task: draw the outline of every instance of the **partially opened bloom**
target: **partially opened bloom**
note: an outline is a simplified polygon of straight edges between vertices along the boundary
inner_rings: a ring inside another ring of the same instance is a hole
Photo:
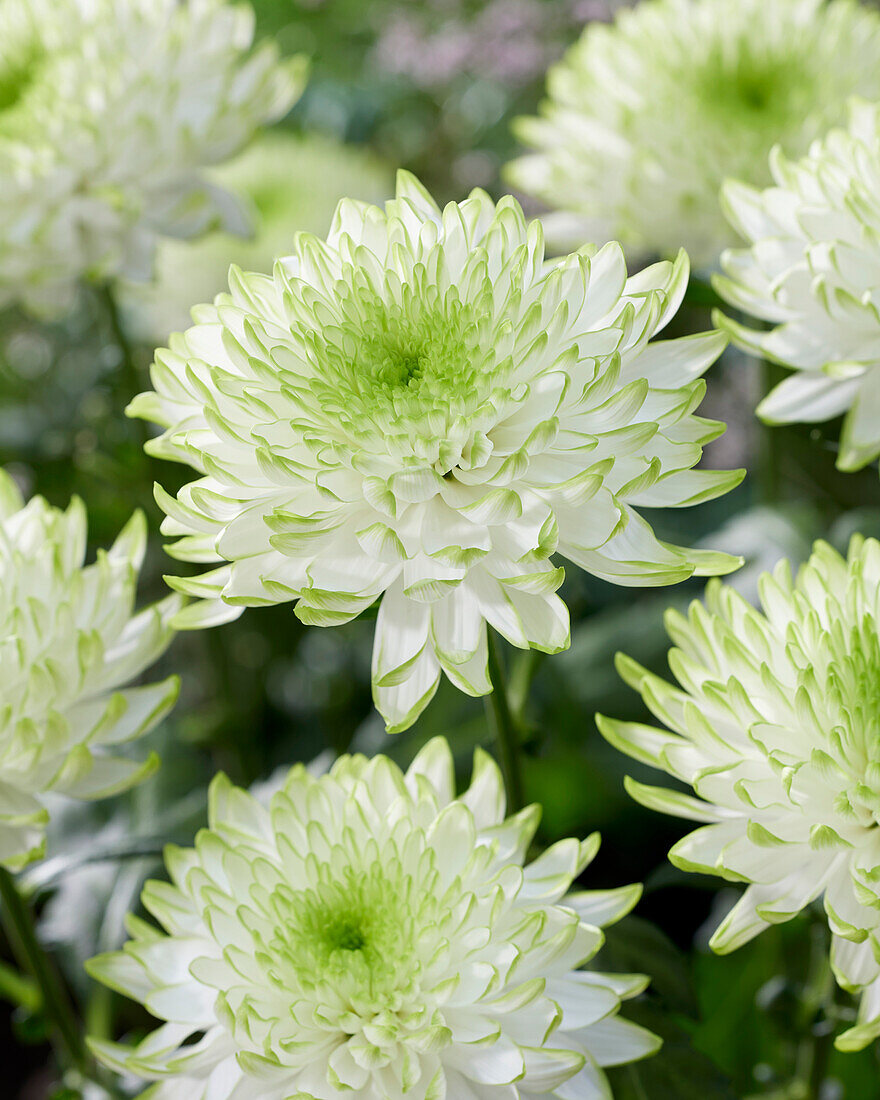
[[[617,920],[635,904],[641,887],[569,893],[570,885],[598,849],[598,838],[561,841],[524,868],[525,854],[540,816],[535,806],[507,819],[500,773],[489,757],[478,752],[472,786],[456,800],[451,752],[445,741],[437,738],[422,751],[405,774],[387,758],[342,757],[327,776],[314,778],[298,765],[267,807],[219,775],[210,789],[209,828],[197,836],[194,850],[168,849],[166,860],[173,883],[151,882],[144,891],[143,903],[163,928],[132,918],[125,949],[93,959],[88,970],[103,982],[140,1001],[164,1023],[134,1047],[96,1040],[92,1047],[105,1064],[152,1082],[151,1100],[331,1100],[347,1096],[370,1100],[523,1100],[544,1096],[581,1100],[611,1096],[601,1066],[633,1061],[655,1051],[660,1043],[651,1033],[616,1016],[621,1000],[645,988],[644,977],[579,970],[603,942],[599,926]]]
[[[569,242],[613,238],[647,253],[670,254],[685,246],[696,265],[712,265],[733,237],[719,206],[718,189],[730,175],[758,185],[768,182],[767,155],[777,142],[791,155],[805,153],[811,141],[844,119],[850,95],[880,98],[880,16],[853,0],[645,0],[634,8],[621,10],[612,25],[589,24],[580,40],[548,76],[548,99],[537,118],[519,120],[517,133],[535,151],[508,166],[510,181],[554,207],[553,232]]]
[[[628,585],[669,584],[694,574],[727,571],[738,563],[727,556],[660,543],[636,507],[686,505],[720,494],[739,481],[739,473],[690,469],[723,426],[691,415],[705,391],[700,377],[725,345],[717,333],[649,344],[676,309],[687,281],[686,257],[656,265],[629,279],[619,246],[546,263],[539,224],[527,224],[513,199],[494,204],[481,191],[441,212],[413,177],[401,174],[397,197],[384,209],[343,200],[326,243],[304,233],[270,276],[232,271],[230,292],[193,312],[196,325],[157,354],[152,374],[155,391],[138,397],[129,410],[166,427],[150,452],[192,465],[204,476],[172,497],[160,491],[165,533],[181,537],[169,552],[185,560],[231,562],[196,578],[173,578],[173,586],[209,602],[189,608],[178,625],[199,626],[239,615],[241,607],[296,599],[299,618],[319,626],[346,622],[381,598],[375,639],[373,675],[375,702],[393,730],[407,727],[429,702],[443,670],[459,688],[477,696],[490,690],[486,669],[486,621],[515,645],[556,652],[569,644],[568,610],[556,594],[564,573],[551,559],[556,552],[602,578]]]
[[[776,185],[761,192],[736,181],[728,183],[723,195],[728,217],[751,247],[725,253],[721,261],[727,274],[714,280],[719,293],[735,307],[774,326],[768,330],[754,329],[718,314],[717,319],[743,348],[794,370],[759,405],[758,414],[769,423],[825,421],[846,412],[837,464],[843,470],[857,470],[880,455],[880,108],[861,102],[852,104],[849,130],[834,130],[800,161],[790,162],[777,149],[770,161]]]
[[[621,656],[618,668],[668,730],[600,718],[600,729],[615,747],[692,785],[697,796],[627,781],[631,795],[650,807],[704,824],[674,846],[669,859],[683,869],[719,875],[750,884],[710,941],[718,952],[728,952],[744,944],[770,924],[786,921],[821,896],[832,935],[832,964],[840,985],[862,995],[858,1021],[836,1041],[840,1049],[861,1049],[880,1033],[880,602],[880,543],[856,536],[845,559],[821,542],[794,581],[786,561],[761,579],[762,615],[731,588],[711,581],[704,606],[695,601],[687,617],[670,611],[667,626],[675,645],[668,662],[681,687],[675,687]]]
[[[25,505],[11,478],[0,469],[0,864],[15,870],[44,853],[47,815],[41,796],[50,791],[85,799],[102,798],[126,789],[152,772],[159,761],[153,753],[144,761],[117,754],[117,747],[148,731],[173,706],[179,688],[176,676],[148,686],[125,687],[163,652],[173,636],[170,620],[181,604],[177,596],[132,613],[138,574],[147,535],[142,514],[135,515],[108,551],[100,551],[96,562],[84,567],[87,515],[77,499],[63,512],[36,496]]]
[[[0,304],[18,299],[34,310],[52,313],[68,306],[79,279],[101,280],[120,274],[145,280],[150,274],[158,236],[190,237],[218,224],[242,233],[248,225],[236,199],[203,177],[204,167],[227,159],[241,149],[263,123],[276,119],[289,108],[302,87],[302,61],[280,62],[271,44],[251,52],[254,16],[249,7],[209,0],[0,0]]]

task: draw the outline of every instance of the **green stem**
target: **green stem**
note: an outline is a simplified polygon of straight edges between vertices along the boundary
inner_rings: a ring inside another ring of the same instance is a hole
[[[119,386],[114,388],[119,392],[123,411],[129,403],[143,388],[143,380],[137,366],[133,348],[126,332],[113,288],[110,283],[103,283],[98,289],[112,336],[120,355]],[[141,447],[150,437],[147,424],[143,420],[137,419],[137,428]]]
[[[805,1100],[819,1100],[823,1084],[827,1076],[828,1064],[833,1045],[834,1031],[834,1007],[836,988],[829,957],[830,944],[826,925],[821,916],[815,919],[810,929],[811,940],[809,970],[801,1001],[799,1028],[805,1036],[799,1047],[797,1080],[801,1086],[797,1093]]]
[[[32,1013],[38,1012],[42,1006],[42,997],[39,989],[34,981],[17,970],[0,961],[0,997],[15,1005],[20,1006]]]
[[[494,734],[499,761],[504,778],[509,812],[516,812],[524,806],[524,797],[520,757],[520,735],[511,710],[505,674],[501,661],[497,640],[493,631],[488,627],[488,671],[493,690],[486,698],[486,707],[490,725]]]
[[[41,991],[43,1006],[55,1036],[56,1047],[62,1057],[62,1064],[77,1070],[85,1077],[90,1077],[90,1061],[81,1030],[67,991],[57,970],[38,940],[30,907],[20,893],[12,874],[0,867],[0,900],[3,920],[11,947],[23,969],[30,973]]]
[[[111,333],[119,351],[123,377],[132,397],[141,389],[141,380],[135,361],[133,350],[124,327],[116,298],[111,284],[105,283],[100,286],[99,292],[107,317]]]
[[[764,424],[761,428],[758,471],[760,502],[765,505],[775,505],[780,499],[782,449],[781,444],[780,427]],[[760,364],[762,397],[766,397],[780,380],[780,367],[763,359]]]
[[[530,648],[519,653],[513,665],[509,679],[508,696],[513,714],[518,725],[522,728],[526,718],[526,708],[531,687],[534,677],[547,654],[538,650]]]

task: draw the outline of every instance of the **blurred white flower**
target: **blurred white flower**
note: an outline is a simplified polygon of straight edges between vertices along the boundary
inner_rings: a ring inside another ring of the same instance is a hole
[[[568,611],[556,593],[564,574],[550,559],[557,552],[601,578],[628,585],[658,585],[737,567],[729,556],[660,543],[635,507],[688,505],[725,492],[740,480],[740,472],[693,470],[703,444],[724,427],[691,415],[705,391],[700,377],[725,344],[716,332],[649,345],[648,340],[674,314],[688,278],[685,256],[628,278],[619,246],[546,264],[539,224],[528,225],[511,198],[496,206],[481,191],[441,212],[415,179],[401,173],[397,198],[382,209],[345,200],[340,204],[327,243],[302,233],[271,276],[232,271],[230,293],[193,312],[196,325],[157,355],[151,376],[156,390],[136,398],[129,411],[162,424],[167,431],[147,446],[156,455],[190,464],[206,476],[171,497],[159,489],[165,533],[181,537],[169,551],[182,560],[231,563],[197,577],[170,579],[174,587],[206,600],[175,620],[180,627],[211,625],[239,615],[243,606],[294,600],[301,620],[324,626],[347,622],[381,598],[374,649],[375,703],[394,731],[411,725],[436,690],[442,670],[462,690],[477,696],[492,690],[487,676],[486,621],[516,646],[555,652],[569,645]]]
[[[811,140],[844,119],[847,99],[854,93],[880,99],[880,16],[853,0],[648,0],[618,13],[612,26],[594,23],[548,76],[548,98],[538,118],[518,120],[517,134],[537,151],[510,164],[507,177],[515,186],[542,199],[558,212],[547,219],[548,237],[572,246],[587,240],[619,239],[627,248],[668,256],[685,246],[696,266],[714,265],[723,247],[734,242],[718,203],[718,187],[730,175],[758,185],[768,182],[767,155],[776,142],[794,156],[806,151]]]
[[[372,202],[381,202],[394,193],[393,171],[366,150],[319,134],[298,135],[277,128],[258,137],[240,157],[207,173],[212,183],[240,198],[249,210],[255,233],[247,239],[219,229],[195,241],[160,240],[157,250],[154,277],[152,283],[124,283],[119,290],[128,332],[146,344],[166,343],[170,332],[189,327],[191,306],[211,300],[228,286],[228,274],[231,263],[249,270],[270,270],[280,246],[290,247],[298,231],[326,233],[338,201],[346,195]]]
[[[507,820],[500,772],[487,755],[477,752],[472,786],[456,800],[452,756],[444,739],[434,739],[404,773],[386,757],[343,757],[320,779],[297,765],[268,808],[221,776],[212,783],[208,829],[197,836],[194,850],[169,849],[166,858],[173,884],[148,882],[142,900],[163,930],[132,918],[132,939],[121,952],[99,956],[88,965],[91,975],[140,1002],[165,1022],[135,1047],[95,1040],[92,1047],[106,1065],[157,1083],[148,1093],[155,1100],[209,1096],[216,1100],[284,1100],[289,1097],[430,1098],[604,1100],[611,1094],[601,1067],[635,1060],[656,1051],[660,1041],[649,1032],[616,1016],[621,1000],[643,990],[647,978],[578,970],[602,944],[600,926],[618,920],[637,902],[641,887],[569,893],[572,882],[598,851],[598,837],[560,841],[528,866],[522,866],[540,814],[534,806]]]
[[[301,91],[304,75],[302,59],[280,62],[272,44],[251,52],[254,16],[249,7],[213,0],[1,0],[0,5],[0,303],[19,300],[34,311],[52,314],[69,306],[79,279],[101,280],[121,274],[138,279],[149,279],[158,236],[191,237],[217,225],[246,233],[248,224],[236,200],[204,177],[203,169],[237,154],[261,125],[284,114]]]
[[[846,412],[837,463],[842,470],[858,470],[880,455],[880,108],[859,101],[852,104],[849,130],[834,130],[797,163],[787,160],[777,148],[770,160],[776,186],[760,191],[733,180],[724,187],[723,200],[729,220],[752,247],[725,252],[721,260],[728,277],[716,276],[715,288],[731,305],[774,326],[769,331],[750,328],[717,312],[716,319],[744,349],[794,370],[758,406],[758,414],[768,423],[825,421]]]
[[[840,1050],[861,1049],[880,1034],[880,597],[880,544],[854,537],[847,560],[821,542],[794,582],[785,560],[761,580],[762,615],[730,587],[710,581],[704,606],[694,601],[687,617],[670,611],[666,624],[674,645],[668,663],[681,687],[674,687],[623,656],[618,671],[670,731],[599,717],[599,729],[612,744],[640,761],[662,769],[693,788],[699,797],[627,780],[627,790],[643,805],[704,824],[674,845],[669,858],[679,867],[750,884],[710,942],[722,954],[736,949],[771,924],[788,920],[821,895],[832,934],[832,964],[840,985],[862,995],[858,1022],[836,1040]]]
[[[150,774],[159,763],[154,753],[145,762],[115,755],[115,747],[133,740],[155,725],[173,705],[179,689],[176,676],[148,686],[123,687],[161,656],[174,634],[169,621],[182,604],[176,595],[133,614],[136,583],[146,541],[145,519],[136,513],[107,553],[100,550],[96,563],[83,567],[86,545],[86,514],[78,499],[64,513],[37,496],[25,505],[11,478],[0,470],[0,785],[0,863],[13,870],[44,854],[48,812],[41,797],[49,791],[84,799],[102,798],[128,788]]]

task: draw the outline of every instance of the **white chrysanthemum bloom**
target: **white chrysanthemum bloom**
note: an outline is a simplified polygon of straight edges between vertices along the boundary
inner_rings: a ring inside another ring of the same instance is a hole
[[[190,237],[218,224],[242,233],[248,226],[236,199],[206,179],[202,168],[225,160],[241,149],[263,123],[276,119],[287,110],[301,90],[305,67],[300,59],[281,63],[272,44],[251,52],[254,18],[249,7],[207,0],[0,0],[0,303],[16,300],[37,311],[53,313],[68,306],[79,279],[102,280],[119,274],[142,279],[150,277],[154,247],[159,236]]]
[[[770,161],[776,186],[760,191],[734,181],[725,185],[723,200],[729,219],[752,247],[726,252],[721,260],[728,277],[716,276],[716,289],[731,305],[775,326],[763,332],[716,314],[716,319],[744,349],[794,370],[761,402],[757,413],[769,424],[825,421],[846,412],[837,463],[842,470],[858,470],[880,455],[880,157],[880,108],[858,101],[852,104],[849,130],[833,130],[824,141],[815,143],[808,156],[793,164],[776,149]]]
[[[653,714],[673,732],[599,717],[600,730],[611,743],[638,760],[660,768],[692,787],[700,798],[627,780],[627,789],[643,805],[705,824],[673,846],[669,857],[676,866],[751,884],[710,941],[722,954],[741,946],[770,924],[786,921],[822,895],[832,934],[832,965],[841,986],[862,996],[858,1022],[836,1041],[841,1050],[861,1049],[880,1033],[880,582],[880,543],[853,538],[847,560],[821,542],[794,581],[785,560],[761,581],[762,615],[731,588],[711,581],[704,606],[695,601],[687,617],[669,611],[666,626],[675,645],[668,662],[681,687],[675,687],[621,656],[618,667],[624,679],[639,691]]]
[[[739,482],[740,473],[690,469],[723,426],[691,415],[705,391],[701,376],[725,344],[717,332],[651,344],[649,339],[676,310],[687,281],[686,257],[656,265],[629,279],[619,245],[546,263],[539,223],[527,224],[512,198],[495,205],[481,191],[441,212],[415,179],[401,173],[397,198],[382,209],[346,200],[340,204],[327,243],[304,233],[270,276],[231,271],[231,292],[194,311],[196,325],[157,354],[152,374],[155,391],[137,397],[129,410],[167,428],[149,447],[153,454],[190,464],[206,476],[171,497],[160,491],[165,533],[181,537],[169,552],[183,560],[231,562],[197,578],[172,578],[174,587],[209,601],[189,608],[177,625],[200,626],[236,616],[243,606],[297,600],[296,614],[308,624],[333,625],[350,620],[381,597],[374,649],[374,694],[377,707],[395,731],[410,724],[433,696],[443,670],[459,688],[476,696],[492,690],[486,672],[486,621],[516,646],[555,652],[569,645],[568,610],[556,594],[564,573],[550,560],[556,552],[603,579],[630,585],[668,584],[692,575],[728,571],[739,563],[726,555],[659,543],[636,507],[686,505],[718,495]]]
[[[93,976],[145,1005],[163,1024],[133,1048],[100,1040],[91,1045],[104,1064],[158,1083],[147,1093],[154,1100],[330,1100],[352,1096],[365,1100],[523,1100],[550,1096],[565,1100],[606,1100],[611,1095],[601,1067],[644,1058],[660,1045],[653,1034],[617,1016],[620,1000],[642,991],[648,979],[579,969],[603,943],[600,926],[621,918],[637,901],[641,887],[568,893],[573,881],[598,850],[598,838],[561,841],[527,866],[522,866],[540,814],[534,805],[507,820],[500,771],[486,754],[478,753],[471,787],[455,799],[452,756],[443,738],[426,745],[405,774],[387,758],[343,757],[320,779],[297,765],[267,808],[219,775],[210,789],[209,828],[197,836],[194,850],[169,849],[165,857],[173,884],[151,882],[142,901],[164,931],[133,917],[125,950],[97,957],[87,967]]]
[[[544,200],[558,212],[547,220],[548,235],[569,243],[613,238],[636,250],[668,256],[684,246],[697,266],[714,266],[722,249],[735,241],[720,209],[717,191],[726,178],[735,177],[760,186],[770,181],[766,157],[777,142],[792,156],[805,153],[811,141],[845,118],[848,97],[880,98],[880,16],[852,0],[646,0],[630,10],[621,10],[612,25],[589,24],[578,42],[548,76],[548,98],[539,118],[518,120],[517,134],[537,151],[510,164],[507,177],[519,188]]]
[[[137,512],[108,551],[99,551],[97,562],[83,567],[86,548],[86,513],[80,501],[74,500],[65,512],[54,508],[37,496],[25,505],[12,479],[0,469],[0,791],[0,864],[15,870],[44,854],[47,813],[41,795],[50,791],[81,799],[95,799],[113,795],[144,779],[159,763],[154,753],[142,761],[115,754],[117,747],[138,737],[155,725],[174,704],[179,686],[176,676],[148,686],[124,687],[158,658],[174,636],[169,622],[182,603],[176,595],[133,614],[138,572],[147,540],[144,517]]]

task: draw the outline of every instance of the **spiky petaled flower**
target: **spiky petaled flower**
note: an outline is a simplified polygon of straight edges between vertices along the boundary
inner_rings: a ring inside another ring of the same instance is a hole
[[[843,470],[858,470],[880,455],[880,205],[877,196],[880,179],[880,109],[858,101],[852,105],[849,129],[833,131],[798,162],[788,161],[777,149],[770,160],[776,186],[760,191],[733,181],[724,188],[723,199],[730,220],[752,247],[726,252],[721,260],[727,276],[716,276],[717,291],[733,306],[775,326],[762,332],[716,313],[717,320],[743,348],[794,370],[759,404],[758,413],[768,423],[825,421],[846,412],[836,465]]]
[[[619,245],[545,263],[540,226],[526,223],[512,198],[495,205],[482,191],[440,212],[416,180],[401,173],[397,198],[382,209],[345,200],[340,204],[327,243],[304,233],[270,276],[232,272],[230,293],[193,312],[197,324],[155,357],[152,392],[136,398],[129,411],[166,427],[149,448],[155,455],[191,464],[205,476],[172,498],[160,491],[167,535],[182,536],[169,552],[185,560],[231,562],[197,578],[172,578],[173,586],[210,602],[187,610],[178,625],[202,625],[238,615],[243,607],[296,599],[299,618],[322,626],[348,621],[382,597],[374,643],[373,696],[392,730],[409,726],[434,693],[443,670],[460,689],[477,696],[491,690],[486,671],[486,621],[514,645],[556,652],[569,644],[568,610],[555,593],[564,574],[551,560],[556,552],[602,578],[629,585],[670,584],[693,574],[727,571],[738,563],[727,556],[659,543],[636,507],[687,505],[722,493],[739,481],[739,472],[693,471],[704,443],[724,427],[691,415],[705,389],[700,377],[725,344],[718,333],[648,344],[676,309],[687,281],[687,258],[661,263],[629,279]]]
[[[769,182],[766,157],[777,142],[792,156],[805,153],[811,141],[845,119],[847,99],[855,93],[874,100],[880,96],[880,16],[852,0],[646,0],[633,9],[620,11],[612,25],[591,24],[562,61],[549,72],[547,100],[539,118],[519,120],[516,129],[523,142],[537,150],[508,166],[509,179],[524,191],[537,196],[559,211],[548,223],[548,234],[572,243],[613,238],[634,249],[666,256],[685,246],[696,266],[714,265],[722,249],[735,241],[719,207],[718,190],[728,176],[759,185]]]
[[[52,313],[67,307],[79,279],[101,280],[120,274],[139,279],[149,278],[157,236],[190,237],[218,223],[241,233],[248,225],[235,199],[204,178],[202,168],[229,158],[247,142],[259,126],[282,115],[300,92],[304,70],[301,60],[281,63],[270,44],[251,53],[254,17],[249,7],[209,0],[0,0],[0,303],[21,299],[30,309]]]
[[[142,901],[164,930],[133,918],[125,951],[97,957],[88,967],[93,976],[140,1002],[164,1023],[134,1048],[98,1040],[92,1047],[108,1066],[158,1083],[147,1094],[154,1100],[329,1100],[350,1095],[365,1100],[491,1100],[554,1096],[562,1100],[596,1100],[610,1096],[601,1066],[633,1061],[658,1049],[654,1035],[616,1016],[621,1000],[643,990],[647,978],[579,970],[603,942],[600,926],[618,919],[636,903],[641,887],[569,893],[570,885],[598,849],[598,838],[560,841],[528,866],[522,866],[540,814],[534,806],[506,819],[502,779],[490,757],[478,751],[471,787],[455,799],[452,755],[444,739],[428,743],[405,774],[387,758],[343,757],[320,779],[297,765],[267,808],[219,775],[210,789],[209,828],[197,836],[194,850],[169,849],[165,858],[173,884],[148,883]]]
[[[12,479],[0,469],[0,797],[0,863],[14,871],[44,854],[47,813],[40,796],[50,791],[85,799],[98,799],[126,789],[151,773],[159,761],[152,753],[145,762],[115,755],[115,749],[149,730],[173,706],[179,688],[176,676],[152,685],[124,688],[163,652],[174,635],[169,621],[181,606],[177,595],[132,614],[137,578],[147,539],[144,518],[137,512],[108,551],[99,551],[97,562],[83,567],[86,546],[86,513],[77,499],[63,512],[36,496],[25,505]]]
[[[760,582],[763,615],[729,587],[710,581],[705,606],[695,601],[686,617],[670,611],[667,626],[674,644],[668,662],[681,687],[672,686],[626,658],[619,658],[619,670],[668,730],[599,718],[600,728],[610,742],[638,760],[663,769],[693,787],[698,797],[628,781],[629,792],[644,805],[705,824],[673,846],[669,858],[677,866],[751,884],[710,941],[719,953],[736,949],[771,924],[787,920],[822,895],[832,935],[832,965],[841,986],[862,996],[858,1022],[836,1041],[841,1050],[860,1049],[880,1034],[880,639],[880,543],[854,537],[846,560],[822,542],[794,580],[785,561]]]

